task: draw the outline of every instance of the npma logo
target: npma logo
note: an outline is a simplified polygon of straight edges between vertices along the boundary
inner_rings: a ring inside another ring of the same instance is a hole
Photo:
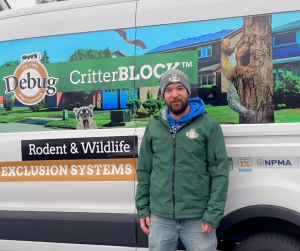
[[[48,73],[44,65],[39,62],[41,58],[40,53],[33,53],[35,54],[23,55],[22,58],[22,63],[18,66],[13,75],[9,76],[3,78],[5,82],[6,88],[5,95],[14,92],[17,99],[22,103],[26,105],[33,105],[39,103],[46,95],[51,96],[56,93],[56,88],[55,86],[59,78],[54,78],[48,77]]]
[[[257,162],[259,166],[269,166],[273,167],[286,166],[292,166],[291,162],[288,160],[265,160],[259,159]]]

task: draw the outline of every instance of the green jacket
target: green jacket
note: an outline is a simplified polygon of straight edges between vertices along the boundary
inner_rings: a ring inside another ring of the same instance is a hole
[[[136,195],[136,205],[139,218],[150,216],[151,212],[159,216],[176,219],[193,218],[202,218],[204,222],[213,227],[217,228],[223,215],[227,197],[228,185],[229,167],[223,134],[220,125],[215,119],[205,113],[182,125],[176,134],[171,134],[169,121],[165,115],[156,116],[147,124],[140,149],[137,171],[137,179],[138,183]]]

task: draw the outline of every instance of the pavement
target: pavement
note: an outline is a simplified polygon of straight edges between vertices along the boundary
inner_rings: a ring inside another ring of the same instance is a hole
[[[29,117],[28,119],[20,121],[20,122],[14,124],[22,124],[22,127],[24,124],[31,125],[37,125],[42,126],[46,125],[49,121],[60,121],[63,119],[59,118],[51,118],[35,117]]]
[[[45,131],[66,130],[71,130],[69,129],[43,127],[50,121],[58,121],[62,120],[62,115],[54,118],[36,117],[29,117],[28,119],[21,121],[17,123],[0,123],[0,133],[4,133],[23,132],[28,132]],[[105,113],[109,113],[111,111],[107,110],[100,110],[98,111],[94,111],[94,115]],[[75,114],[71,114],[70,113],[69,118],[75,118]],[[144,122],[139,122],[139,123],[143,123]]]
[[[63,130],[65,129],[59,128],[58,129],[45,127],[43,125],[25,124],[17,123],[0,123],[0,133],[8,133],[23,132],[27,132],[46,131]]]

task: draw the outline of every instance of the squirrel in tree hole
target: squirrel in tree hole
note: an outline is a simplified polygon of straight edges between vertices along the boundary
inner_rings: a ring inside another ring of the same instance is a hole
[[[236,48],[239,42],[239,41],[233,46],[231,46],[231,43],[229,39],[223,39],[222,37],[221,42],[222,42],[221,47],[221,60],[222,72],[227,80],[229,85],[227,93],[227,99],[229,106],[231,109],[239,114],[244,115],[253,115],[254,111],[248,109],[242,105],[241,105],[239,96],[237,92],[236,88],[234,84],[235,83],[237,82],[237,77],[235,69],[233,65],[230,61],[229,58]]]

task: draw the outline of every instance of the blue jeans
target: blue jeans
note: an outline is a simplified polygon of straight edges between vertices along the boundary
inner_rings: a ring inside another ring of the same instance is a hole
[[[178,238],[180,237],[187,251],[216,251],[217,247],[217,243],[216,232],[214,231],[210,233],[203,233],[201,230],[202,223],[202,219],[189,219],[175,220],[162,217],[152,214],[150,218],[151,222],[149,230],[149,251],[173,251],[177,250],[177,246]]]

